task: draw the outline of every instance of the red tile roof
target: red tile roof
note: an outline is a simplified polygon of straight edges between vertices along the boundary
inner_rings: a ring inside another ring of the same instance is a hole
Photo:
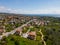
[[[27,33],[30,35],[36,35],[36,32],[34,31]]]

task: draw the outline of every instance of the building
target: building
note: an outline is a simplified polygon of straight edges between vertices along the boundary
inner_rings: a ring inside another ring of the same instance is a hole
[[[15,33],[17,35],[21,35],[22,33],[22,29],[17,29]]]
[[[0,35],[2,35],[5,31],[6,30],[2,27],[0,27]]]
[[[28,37],[27,38],[32,40],[36,40],[36,32],[34,31],[32,31],[28,33]]]
[[[21,37],[27,38],[31,40],[36,40],[36,31],[30,31],[30,29],[25,33],[23,33]]]

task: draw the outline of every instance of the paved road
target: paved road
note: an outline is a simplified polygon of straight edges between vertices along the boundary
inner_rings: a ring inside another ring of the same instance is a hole
[[[36,20],[37,19],[32,19],[34,20],[31,20],[25,24],[24,24],[21,26],[15,29],[10,32],[7,32],[2,35],[0,35],[0,40],[1,40],[3,36],[9,37],[8,36],[8,35],[13,34],[15,33],[17,29],[20,29],[25,26],[31,22]]]
[[[46,45],[46,42],[44,40],[44,36],[40,28],[40,31],[39,31],[42,36],[41,38],[43,43],[45,44],[43,45]]]

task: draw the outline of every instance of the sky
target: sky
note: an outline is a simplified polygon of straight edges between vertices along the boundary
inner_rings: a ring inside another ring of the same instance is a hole
[[[60,0],[0,0],[0,12],[15,13],[22,14],[60,14]]]

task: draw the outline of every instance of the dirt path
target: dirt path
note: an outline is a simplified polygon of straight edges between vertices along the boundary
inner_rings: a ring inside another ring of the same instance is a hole
[[[40,28],[40,31],[39,31],[42,36],[41,35],[41,39],[44,44],[45,45],[46,45],[46,42],[44,40],[44,36]]]

